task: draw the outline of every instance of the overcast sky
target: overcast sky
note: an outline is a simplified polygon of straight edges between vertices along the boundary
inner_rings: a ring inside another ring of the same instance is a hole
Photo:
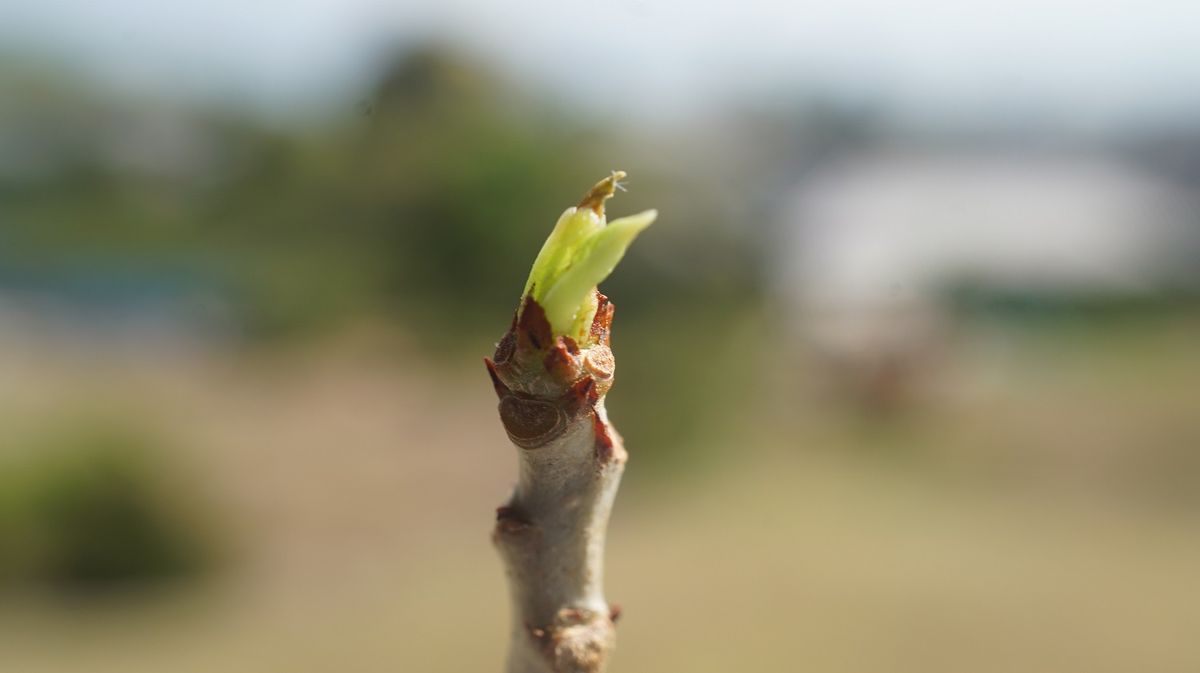
[[[433,35],[449,38],[520,75],[605,111],[673,117],[746,93],[776,95],[814,89],[884,102],[896,110],[943,114],[1069,117],[1100,124],[1154,115],[1183,115],[1200,103],[1200,2],[1161,0],[915,0],[823,0],[819,1],[757,0],[711,3],[682,0],[615,0],[605,3],[570,0],[445,0],[423,4],[397,0],[211,0],[191,3],[166,0],[0,0],[0,53],[27,52],[66,61],[129,86],[159,88],[199,95],[236,96],[259,107],[304,106],[338,91],[354,91],[383,45]]]

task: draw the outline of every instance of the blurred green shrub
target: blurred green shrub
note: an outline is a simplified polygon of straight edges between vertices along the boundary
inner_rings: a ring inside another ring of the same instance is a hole
[[[26,457],[0,474],[0,581],[41,584],[70,591],[134,585],[150,581],[194,576],[208,567],[213,558],[207,538],[188,504],[179,497],[161,463],[154,459],[155,443],[136,433],[106,426],[85,426],[37,440],[11,453]]]
[[[0,591],[13,582],[18,573],[18,568],[23,565],[19,555],[24,546],[18,539],[21,533],[18,522],[19,518],[14,496],[15,492],[4,479],[0,479]]]

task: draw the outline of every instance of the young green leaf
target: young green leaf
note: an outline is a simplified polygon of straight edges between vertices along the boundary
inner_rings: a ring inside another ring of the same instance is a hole
[[[543,308],[555,336],[567,335],[582,343],[586,340],[591,322],[596,310],[595,287],[609,276],[636,236],[655,220],[657,211],[649,210],[605,224],[604,201],[612,196],[625,172],[614,171],[612,175],[593,187],[578,206],[566,210],[545,242],[532,268],[524,291]]]

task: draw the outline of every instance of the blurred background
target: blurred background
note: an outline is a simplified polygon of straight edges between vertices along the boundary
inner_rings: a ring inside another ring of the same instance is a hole
[[[615,216],[657,206],[661,214],[602,288],[618,307],[613,339],[620,372],[608,405],[632,455],[609,541],[608,596],[625,608],[613,671],[1196,672],[1200,666],[1200,5],[1173,2],[963,1],[693,4],[671,0],[619,0],[615,3],[331,0],[255,3],[50,0],[0,5],[0,672],[26,673],[499,671],[508,627],[506,588],[488,533],[516,472],[481,361],[507,327],[533,256],[560,212],[616,167],[632,177],[608,209]]]

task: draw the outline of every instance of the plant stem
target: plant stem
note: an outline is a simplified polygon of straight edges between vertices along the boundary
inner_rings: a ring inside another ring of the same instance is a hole
[[[505,563],[512,601],[512,627],[507,673],[598,673],[604,670],[615,643],[615,612],[603,595],[603,559],[608,519],[627,457],[620,437],[608,421],[603,400],[613,381],[614,363],[609,337],[614,306],[592,288],[583,305],[597,307],[586,333],[557,334],[528,287],[523,303],[492,358],[485,361],[499,399],[500,418],[519,456],[519,479],[510,500],[498,509],[493,539]],[[611,195],[617,181],[610,177],[592,189],[577,208],[591,208],[603,218],[603,201]]]

